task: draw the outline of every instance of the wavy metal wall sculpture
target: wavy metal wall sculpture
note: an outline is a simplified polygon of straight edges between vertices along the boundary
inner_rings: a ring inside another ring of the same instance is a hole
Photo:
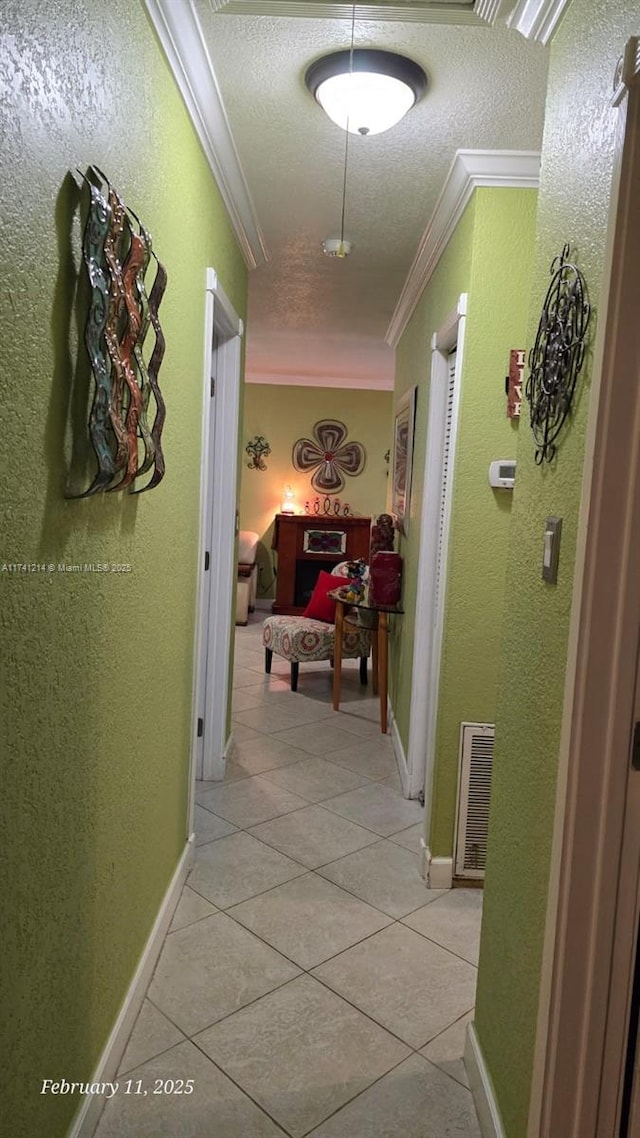
[[[157,378],[165,351],[165,339],[158,317],[158,312],[167,284],[167,274],[165,269],[152,252],[157,265],[156,275],[148,298],[149,316],[156,338],[154,348],[147,369],[148,380],[156,405],[156,412],[151,432],[154,451],[154,470],[151,480],[144,486],[136,489],[134,493],[140,493],[153,488],[163,479],[165,471],[165,462],[161,442],[161,437],[166,415],[165,404],[158,383]]]
[[[90,188],[90,207],[83,240],[83,252],[91,289],[91,301],[85,329],[85,341],[96,387],[89,419],[89,433],[98,463],[97,475],[83,497],[101,491],[130,490],[137,493],[156,487],[166,474],[161,439],[167,410],[157,381],[165,350],[165,340],[157,313],[167,286],[167,273],[153,251],[151,235],[98,167],[90,167],[89,176],[81,175]],[[145,282],[152,256],[157,267],[150,295]],[[150,326],[154,330],[155,344],[147,363],[145,344]],[[154,468],[148,484],[134,489],[133,482]],[[155,404],[153,426],[149,428],[149,409]]]
[[[98,470],[92,483],[83,496],[88,496],[106,488],[111,480],[116,469],[107,434],[111,396],[110,370],[104,344],[104,331],[108,315],[109,297],[107,277],[103,269],[104,251],[111,215],[108,203],[104,196],[94,185],[90,184],[90,208],[84,235],[83,252],[91,289],[91,302],[85,330],[85,340],[95,383],[95,391],[89,418],[89,433],[98,463]]]
[[[120,410],[124,396],[125,380],[119,338],[119,331],[122,326],[125,310],[125,297],[121,263],[119,259],[118,251],[123,238],[125,218],[125,205],[113,187],[109,187],[109,203],[111,211],[111,222],[105,245],[105,254],[110,280],[109,307],[104,335],[111,363],[111,400],[109,408],[109,416],[116,442],[115,466],[118,471],[124,467],[128,451],[127,434]]]

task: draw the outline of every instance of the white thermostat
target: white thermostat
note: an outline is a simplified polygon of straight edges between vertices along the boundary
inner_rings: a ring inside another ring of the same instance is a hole
[[[516,460],[496,460],[490,463],[489,470],[489,485],[495,488],[513,489],[515,480],[516,464]]]

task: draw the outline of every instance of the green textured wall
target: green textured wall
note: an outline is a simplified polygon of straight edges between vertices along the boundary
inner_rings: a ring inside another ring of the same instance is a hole
[[[2,962],[8,999],[2,1021],[11,1042],[3,1046],[4,1115],[15,1138],[58,1138],[66,1133],[77,1101],[38,1094],[42,1077],[87,1079],[95,1068],[185,843],[197,545],[205,265],[213,265],[238,312],[245,316],[246,273],[217,191],[142,7],[130,1],[3,0],[1,11],[0,95],[3,121],[1,202],[3,239],[0,251],[3,475],[0,565],[126,564],[130,573],[0,571],[2,652],[3,822],[5,913]],[[86,423],[89,382],[82,339],[87,290],[81,258],[78,175],[92,161],[104,169],[149,228],[170,279],[161,313],[168,348],[160,377],[166,400],[166,480],[147,496],[101,495],[85,501],[65,501],[65,490],[86,487],[91,476]]]
[[[292,447],[299,437],[311,437],[314,424],[322,418],[335,418],[343,421],[348,429],[347,440],[361,442],[367,454],[365,469],[356,477],[346,477],[344,488],[337,496],[361,516],[376,515],[385,511],[389,468],[383,456],[391,444],[392,392],[380,391],[245,384],[240,522],[241,528],[258,532],[261,538],[259,553],[261,596],[274,596],[271,545],[274,515],[280,507],[284,487],[290,484],[296,495],[296,507],[301,510],[306,500],[312,500],[319,495],[311,486],[310,476],[296,471],[291,463]],[[255,434],[266,436],[272,452],[265,460],[267,471],[248,469],[244,446]]]
[[[494,1083],[507,1138],[523,1138],[526,1134],[544,927],[576,535],[591,374],[590,356],[580,379],[576,409],[552,466],[535,467],[533,441],[525,419],[521,424],[508,570],[517,599],[506,625],[497,729],[489,848],[476,1015],[477,1032]],[[548,282],[549,262],[569,240],[587,280],[596,323],[601,288],[616,114],[609,105],[616,62],[629,35],[639,33],[640,13],[637,2],[584,0],[569,7],[552,44],[529,337],[531,344]],[[545,584],[540,578],[544,522],[548,514],[564,518],[557,586]]]
[[[414,384],[418,386],[418,394],[415,423],[412,484],[408,538],[400,540],[400,551],[404,558],[403,605],[407,615],[415,612],[416,602],[420,520],[423,508],[424,474],[428,413],[428,403],[431,360],[431,337],[441,326],[450,313],[455,310],[461,293],[469,291],[477,194],[474,194],[448,244],[446,249],[401,338],[396,352],[395,403]],[[389,689],[395,717],[405,751],[408,745],[414,636],[413,620],[406,619],[391,622],[390,636]]]
[[[488,487],[488,466],[493,459],[514,457],[519,426],[507,419],[504,386],[511,348],[523,347],[526,331],[528,283],[530,279],[536,204],[535,190],[479,189],[475,193],[399,345],[397,376],[402,389],[405,377],[420,376],[410,532],[404,547],[407,570],[404,599],[406,612],[414,612],[428,406],[428,387],[431,362],[430,340],[464,291],[468,299],[454,482],[430,832],[430,847],[435,856],[451,856],[456,804],[460,721],[465,720],[494,721],[497,701],[511,495]],[[407,748],[413,654],[413,626],[406,620],[402,637],[395,643],[393,703],[403,743]]]
[[[509,537],[512,493],[489,487],[487,470],[492,459],[514,458],[520,426],[517,421],[507,419],[504,377],[508,370],[510,349],[523,347],[526,334],[537,195],[533,190],[479,189],[477,197],[454,478],[437,727],[430,836],[430,849],[435,856],[451,856],[453,849],[458,776],[460,723],[464,721],[495,722],[505,602],[505,572]]]

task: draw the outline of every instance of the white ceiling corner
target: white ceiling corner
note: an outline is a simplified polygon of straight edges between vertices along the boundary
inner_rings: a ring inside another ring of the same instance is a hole
[[[250,269],[269,261],[269,254],[235,144],[212,63],[192,1],[178,5],[171,0],[145,0],[145,5],[186,105],[227,210],[245,260]],[[217,0],[210,0],[216,6]]]
[[[475,189],[481,187],[537,188],[539,184],[540,153],[536,151],[503,151],[457,150],[430,220],[423,234],[391,320],[385,338],[390,347],[395,348],[463,213]]]
[[[507,20],[507,25],[521,33],[525,38],[547,44],[558,26],[559,21],[567,6],[569,0],[518,0],[513,11]]]

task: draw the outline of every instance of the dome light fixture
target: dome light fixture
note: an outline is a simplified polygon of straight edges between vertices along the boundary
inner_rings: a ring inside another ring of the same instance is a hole
[[[427,77],[421,66],[407,57],[388,51],[373,49],[354,49],[332,53],[317,60],[305,72],[305,85],[332,121],[349,133],[367,135],[382,133],[397,124],[427,90]]]
[[[352,243],[344,238],[336,237],[327,237],[322,242],[322,246],[323,252],[326,256],[331,257],[344,258],[350,254],[352,247]]]

